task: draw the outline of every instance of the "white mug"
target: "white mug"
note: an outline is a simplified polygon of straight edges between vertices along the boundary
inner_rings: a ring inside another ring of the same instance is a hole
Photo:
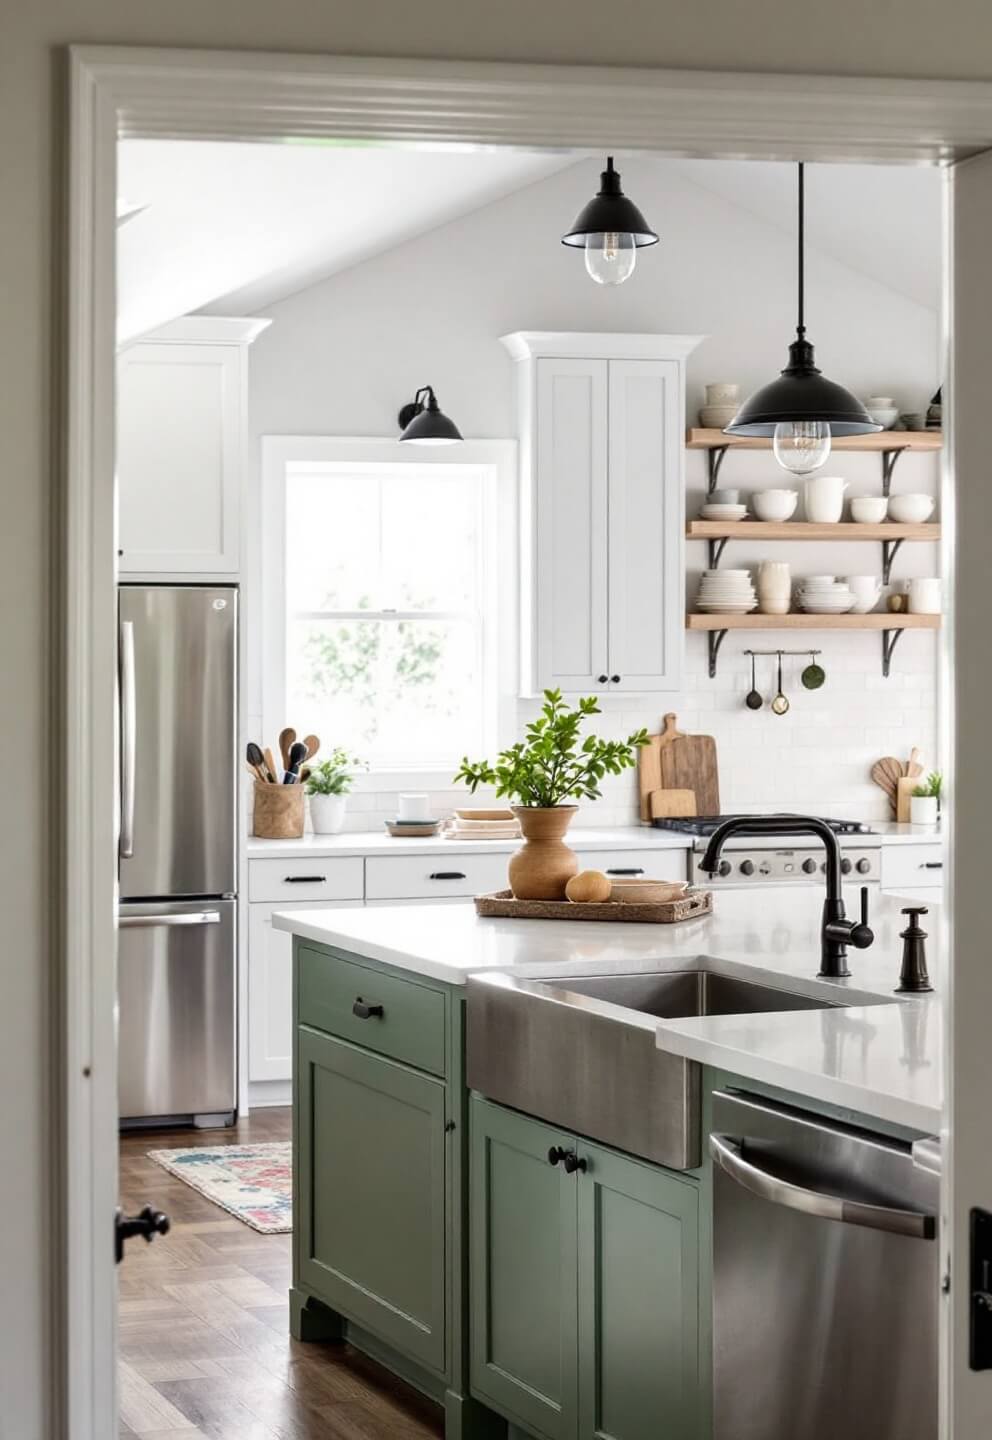
[[[804,481],[804,500],[807,520],[813,523],[835,523],[840,521],[843,510],[843,496],[848,484],[843,478],[833,476],[815,476]]]
[[[909,612],[917,614],[940,614],[942,606],[941,583],[939,578],[912,578],[909,583]]]
[[[399,820],[415,822],[420,821],[426,822],[430,820],[429,796],[425,793],[400,793],[398,797],[398,816]]]

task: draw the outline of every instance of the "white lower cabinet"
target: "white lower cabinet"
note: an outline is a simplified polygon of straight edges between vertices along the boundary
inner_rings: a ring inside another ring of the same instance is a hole
[[[908,891],[930,890],[934,899],[938,898],[943,885],[944,848],[940,840],[931,843],[888,845],[883,844],[881,854],[881,887],[883,891],[904,894]]]

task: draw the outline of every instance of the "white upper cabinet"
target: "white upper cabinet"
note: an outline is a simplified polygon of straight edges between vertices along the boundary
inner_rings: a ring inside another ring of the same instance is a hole
[[[503,337],[518,366],[520,395],[522,570],[522,689],[528,695],[553,687],[572,693],[671,691],[680,685],[683,642],[684,361],[701,337],[641,335],[553,334],[526,332]]]
[[[235,575],[240,567],[240,515],[243,478],[246,383],[248,346],[270,322],[219,317],[184,317],[125,349],[119,356],[117,410],[117,469],[119,508],[119,567],[121,574]]]

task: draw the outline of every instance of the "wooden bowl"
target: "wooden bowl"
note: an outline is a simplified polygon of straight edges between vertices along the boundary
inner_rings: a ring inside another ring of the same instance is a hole
[[[470,821],[511,821],[515,819],[513,812],[508,808],[499,809],[473,808],[459,808],[454,810],[454,815],[459,819]]]
[[[612,882],[609,899],[613,902],[626,903],[661,903],[683,898],[688,890],[688,882],[676,882],[646,879],[625,879]]]
[[[395,838],[417,838],[432,837],[438,835],[440,831],[440,821],[413,822],[399,823],[388,820],[384,822],[389,834]]]

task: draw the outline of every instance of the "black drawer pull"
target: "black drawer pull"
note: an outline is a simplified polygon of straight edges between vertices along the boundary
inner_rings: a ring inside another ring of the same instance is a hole
[[[323,875],[289,875],[284,877],[284,883],[296,884],[297,883],[325,883],[327,877]]]
[[[606,870],[607,875],[624,876],[630,876],[643,875],[644,871],[643,867],[630,867],[626,868],[619,867]]]
[[[943,861],[938,861],[936,862],[921,862],[920,868],[929,869],[943,869]]]
[[[352,1009],[355,1016],[364,1020],[372,1018],[383,1018],[384,1014],[384,1007],[380,1004],[370,1004],[364,1001],[361,997],[357,997],[353,1005]]]
[[[453,871],[430,872],[429,879],[434,880],[465,880],[467,877],[463,872]]]

